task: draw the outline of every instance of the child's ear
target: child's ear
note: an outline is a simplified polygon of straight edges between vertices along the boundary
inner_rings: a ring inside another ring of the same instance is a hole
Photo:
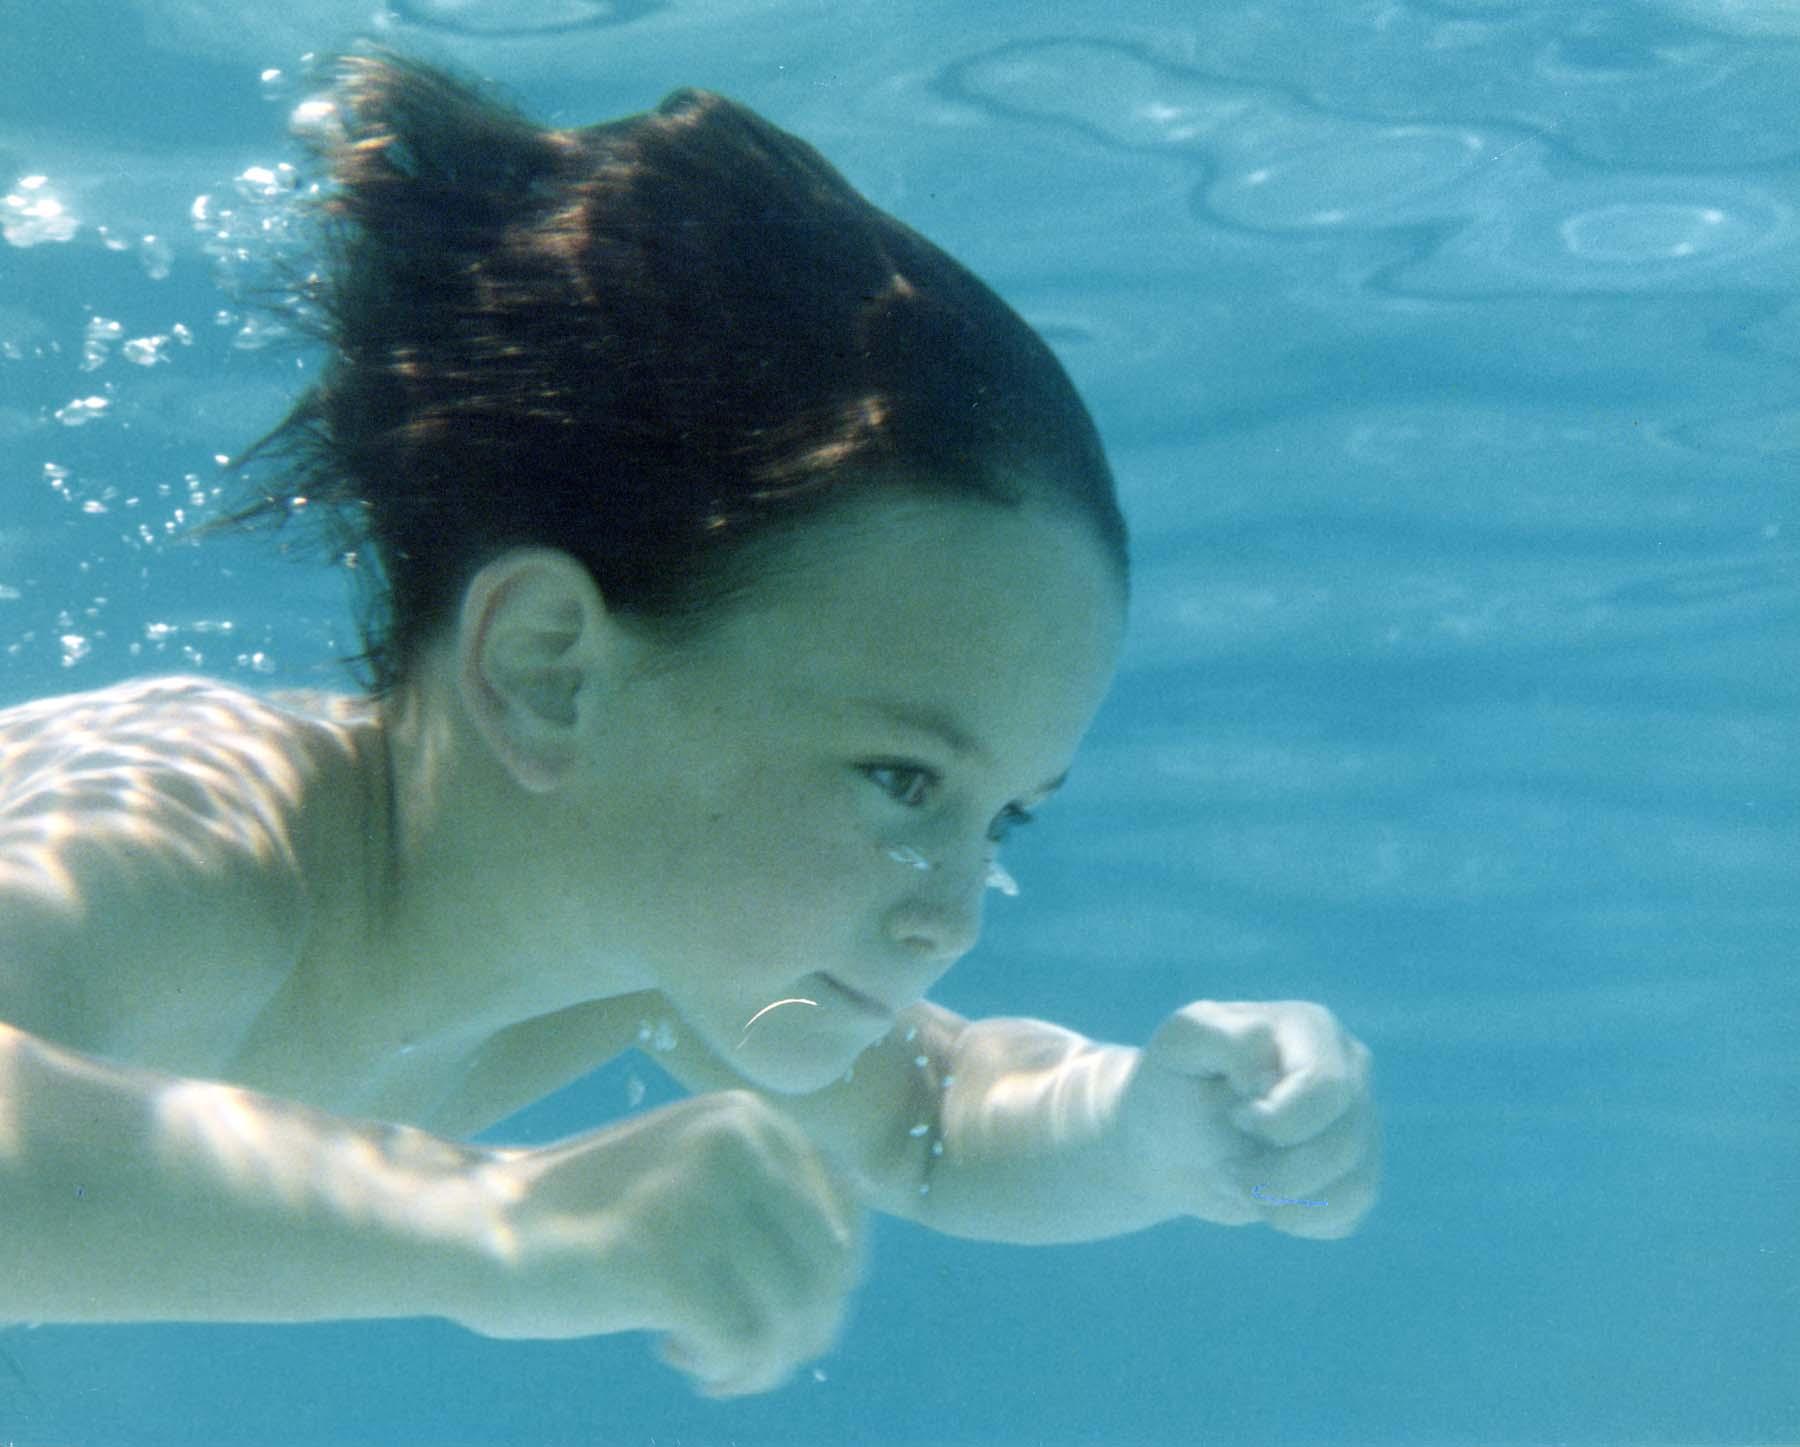
[[[582,757],[584,707],[591,707],[617,631],[589,572],[572,556],[549,548],[512,550],[481,568],[465,589],[457,634],[458,687],[469,716],[496,759],[521,787],[538,794],[555,790]]]

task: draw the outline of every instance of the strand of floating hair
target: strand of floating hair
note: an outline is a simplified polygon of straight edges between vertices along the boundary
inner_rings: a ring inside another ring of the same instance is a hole
[[[766,1014],[785,1005],[805,1005],[818,1008],[818,1001],[800,997],[791,997],[774,1001],[758,1010],[747,1020],[743,1029],[743,1034],[738,1043],[738,1048],[742,1048],[753,1025]]]

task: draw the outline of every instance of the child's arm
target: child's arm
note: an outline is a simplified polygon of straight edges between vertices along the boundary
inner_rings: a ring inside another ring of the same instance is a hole
[[[1003,1018],[969,1021],[928,1003],[910,1009],[895,1032],[862,1055],[850,1079],[814,1096],[777,1101],[853,1172],[870,1204],[952,1234],[1020,1244],[1100,1239],[1185,1215],[1232,1226],[1261,1220],[1291,1235],[1333,1239],[1353,1232],[1376,1198],[1380,1146],[1370,1089],[1368,1052],[1320,1006],[1299,1002],[1228,1004],[1201,1001],[1171,1016],[1143,1049],[1099,1044],[1044,1021]],[[727,1078],[681,1051],[670,1063],[697,1088],[717,1088]]]
[[[1348,1236],[1375,1202],[1379,1170],[1378,1134],[1369,1086],[1369,1054],[1322,1007],[1301,1002],[1196,1003],[1169,1017],[1143,1049],[1098,1044],[1042,1021],[999,1019],[971,1022],[955,1033],[948,1057],[955,1078],[944,1095],[939,1155],[917,1214],[926,1223],[953,1233],[1022,1242],[1082,1240],[1114,1235],[1184,1215],[1231,1226],[1262,1220],[1289,1234],[1318,1238]]]
[[[0,1322],[262,1321],[439,1315],[494,1336],[562,1337],[646,1328],[664,1334],[664,1356],[717,1396],[765,1390],[832,1343],[857,1272],[858,1217],[797,1127],[743,1091],[694,1099],[558,1145],[516,1152],[459,1146],[412,1128],[346,1120],[235,1087],[107,1064],[0,1025]]]
[[[425,1314],[455,1316],[471,1302],[487,1248],[496,1242],[511,1203],[491,1169],[492,1153],[456,1148],[416,1131],[341,1120],[240,1089],[102,1062],[0,1024],[0,1319],[56,1322],[162,1320],[288,1321]]]

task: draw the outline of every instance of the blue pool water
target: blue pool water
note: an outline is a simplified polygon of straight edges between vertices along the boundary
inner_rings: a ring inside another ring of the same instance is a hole
[[[819,145],[867,194],[967,260],[1052,340],[1097,414],[1135,530],[1137,587],[1127,663],[1065,794],[1007,854],[1023,894],[993,902],[987,938],[940,992],[963,1013],[1038,1013],[1100,1037],[1137,1042],[1188,999],[1318,999],[1374,1049],[1387,1132],[1386,1197],[1357,1237],[1331,1244],[1184,1223],[1096,1246],[1030,1250],[968,1244],[885,1221],[851,1328],[837,1353],[777,1395],[726,1405],[699,1402],[634,1339],[496,1344],[438,1323],[14,1330],[0,1334],[0,1442],[43,1444],[1223,1444],[1759,1444],[1800,1442],[1800,163],[1800,5],[1791,0],[992,0],[387,0],[0,0],[0,704],[159,670],[206,670],[250,685],[344,684],[350,618],[338,576],[242,541],[171,542],[216,499],[216,461],[273,421],[303,372],[246,325],[230,231],[261,227],[256,169],[284,161],[301,55],[369,33],[490,75],[541,118],[571,125],[649,106],[682,83],[726,91]],[[670,1096],[652,1061],[631,1057],[526,1114],[500,1135],[545,1140]]]

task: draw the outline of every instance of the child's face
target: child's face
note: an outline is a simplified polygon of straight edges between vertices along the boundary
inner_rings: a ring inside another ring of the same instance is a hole
[[[584,772],[581,807],[592,824],[596,885],[609,913],[602,930],[653,980],[683,1021],[750,1080],[777,1091],[815,1090],[838,1077],[977,940],[995,833],[1011,808],[1032,809],[1066,770],[1113,674],[1123,625],[1120,588],[1101,550],[1079,526],[1038,512],[938,502],[870,506],[814,530],[798,545],[800,565],[671,670],[631,681],[594,730],[594,769]],[[896,848],[933,863],[929,871],[891,857]],[[939,720],[971,747],[965,754],[929,721]]]

